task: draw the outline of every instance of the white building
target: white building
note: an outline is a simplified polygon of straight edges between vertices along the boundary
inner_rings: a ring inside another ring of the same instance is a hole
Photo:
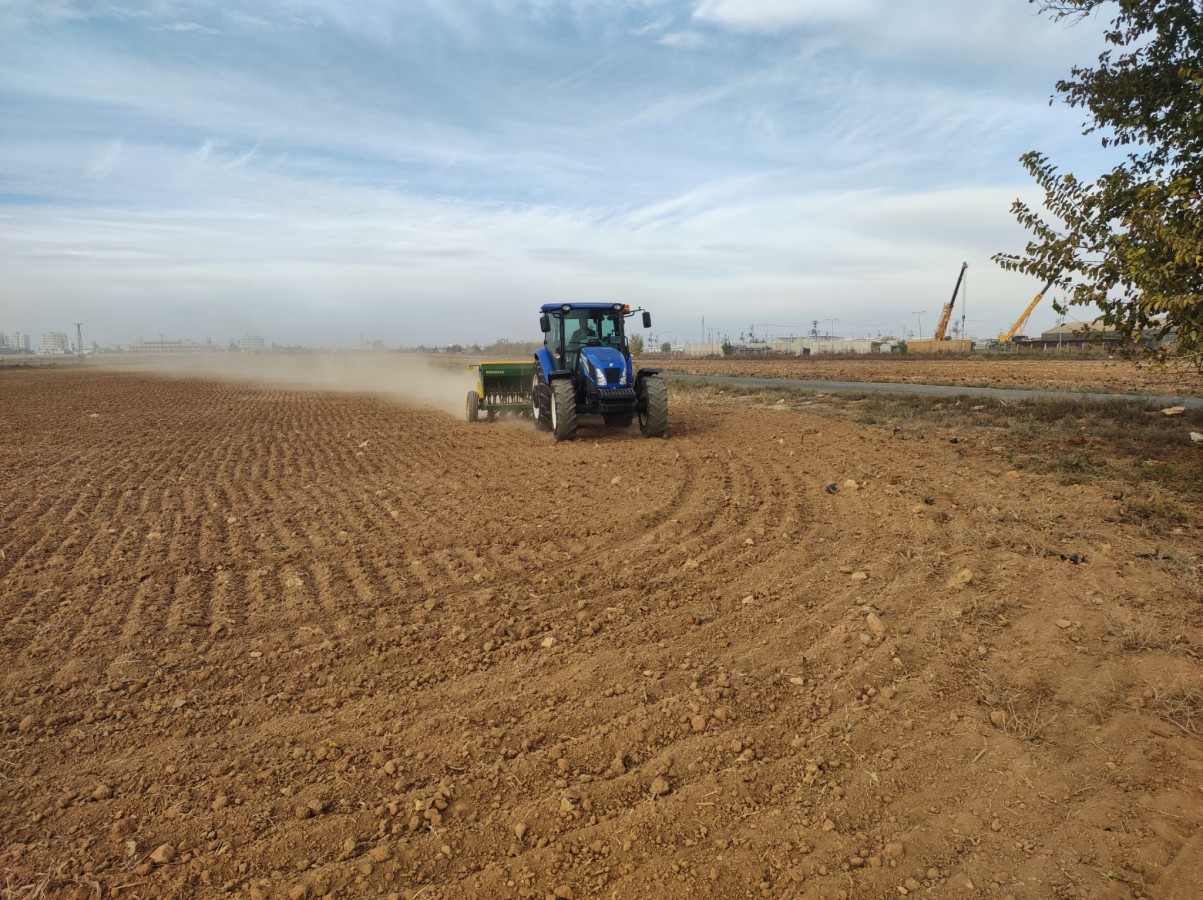
[[[849,339],[832,335],[782,337],[766,342],[749,343],[731,342],[729,355],[744,357],[764,356],[769,354],[802,356],[826,354],[865,354],[889,351],[888,341],[865,339]],[[722,355],[722,344],[718,343],[685,344],[684,353],[689,356],[713,356]]]
[[[239,347],[240,351],[245,353],[254,352],[263,352],[266,348],[266,342],[264,338],[260,336],[247,336],[239,341]]]
[[[122,345],[122,352],[142,354],[173,353],[197,353],[216,352],[222,349],[208,340],[202,343],[187,339],[168,340],[164,339],[147,341],[141,339],[133,344]]]
[[[70,352],[70,345],[68,337],[66,333],[58,332],[44,332],[42,339],[42,352],[48,354],[64,354]]]
[[[31,348],[31,341],[29,335],[14,331],[15,332],[0,333],[0,351],[9,352],[29,352]]]

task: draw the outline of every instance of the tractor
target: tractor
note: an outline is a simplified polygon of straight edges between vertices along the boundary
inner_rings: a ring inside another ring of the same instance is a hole
[[[539,324],[544,335],[544,346],[536,350],[531,392],[531,407],[537,429],[551,431],[557,441],[575,439],[579,415],[600,415],[606,425],[626,429],[637,416],[641,433],[649,437],[664,437],[668,423],[668,398],[666,386],[657,369],[634,367],[625,331],[626,320],[640,311],[644,328],[651,328],[650,312],[615,303],[586,302],[542,305]]]

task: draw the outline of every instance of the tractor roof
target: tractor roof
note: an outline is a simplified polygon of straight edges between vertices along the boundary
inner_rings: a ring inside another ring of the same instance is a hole
[[[571,302],[567,303],[552,303],[544,304],[540,307],[541,312],[548,313],[563,311],[565,307],[572,309],[602,309],[611,310],[616,307],[623,310],[623,304],[618,304],[610,302]]]

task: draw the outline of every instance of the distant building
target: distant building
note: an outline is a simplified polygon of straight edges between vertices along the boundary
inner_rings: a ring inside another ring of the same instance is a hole
[[[261,352],[266,351],[266,342],[264,338],[260,336],[247,336],[239,341],[239,350],[244,353]]]
[[[21,353],[26,353],[31,351],[31,340],[29,335],[14,331],[6,333],[0,333],[0,352]]]
[[[44,332],[42,339],[42,352],[46,354],[65,354],[70,352],[70,345],[68,337],[66,333],[58,332]]]
[[[1041,333],[1039,340],[1049,342],[1068,339],[1083,340],[1115,339],[1119,337],[1115,331],[1104,324],[1100,318],[1090,322],[1065,322]]]
[[[199,353],[216,352],[222,349],[210,341],[198,342],[189,339],[148,341],[140,339],[137,343],[123,345],[122,352],[139,354],[162,353]]]
[[[890,348],[887,341],[866,339],[852,339],[831,335],[811,335],[803,337],[787,337],[760,342],[727,342],[728,352],[724,354],[723,343],[686,343],[681,350],[687,356],[710,356],[725,355],[745,357],[754,356],[806,356],[822,354],[862,354],[888,352]]]
[[[1021,350],[1042,350],[1076,348],[1096,348],[1109,350],[1118,345],[1120,337],[1115,330],[1105,325],[1100,318],[1092,322],[1067,322],[1042,332],[1039,338],[1034,338],[1016,342],[1015,347]]]
[[[907,352],[917,354],[960,353],[969,353],[972,349],[972,341],[965,339],[939,340],[930,339],[916,339],[907,341]]]

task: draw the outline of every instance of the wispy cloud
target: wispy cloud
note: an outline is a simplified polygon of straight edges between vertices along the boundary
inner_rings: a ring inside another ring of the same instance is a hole
[[[218,29],[207,26],[194,22],[175,22],[164,25],[156,26],[156,30],[168,31],[180,33],[196,33],[212,35],[217,35],[221,33]]]
[[[880,4],[879,0],[701,0],[694,13],[695,19],[741,30],[756,31],[775,31],[835,21],[865,18],[875,13]]]

